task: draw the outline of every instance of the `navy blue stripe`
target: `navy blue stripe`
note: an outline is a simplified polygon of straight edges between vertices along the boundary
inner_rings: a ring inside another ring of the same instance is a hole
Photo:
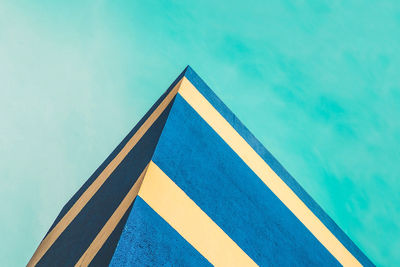
[[[121,234],[125,226],[126,222],[128,218],[133,205],[132,203],[131,205],[124,215],[119,223],[107,240],[93,259],[90,263],[89,266],[97,267],[104,266],[108,266],[112,258],[116,248],[120,239]]]
[[[70,266],[75,264],[86,250],[126,195],[150,160],[156,146],[172,105],[173,101],[171,102],[133,149],[129,152],[125,158],[76,217],[55,242],[37,264],[47,266],[47,265]]]
[[[144,116],[137,124],[122,141],[107,158],[97,169],[84,184],[73,196],[62,209],[52,225],[46,235],[51,231],[54,227],[64,216],[73,205],[93,182],[100,174],[122,149],[131,138],[160,104],[173,88],[181,79],[186,71],[186,67],[185,69],[157,101]]]
[[[197,266],[211,266],[209,262],[196,250],[166,222],[143,200],[138,196],[135,202],[111,262],[109,266]]]
[[[296,194],[307,206],[354,256],[359,260],[362,265],[367,266],[375,266],[370,260],[354,243],[330,217],[323,210],[301,186],[297,182],[277,160],[256,138],[242,123],[233,113],[216,95],[200,77],[188,66],[184,75],[218,111],[234,128],[247,142],[265,161],[274,171]]]
[[[339,266],[338,262],[316,238],[258,177],[226,143],[194,110],[178,93],[170,113],[152,160],[248,255],[258,264],[262,266],[270,265],[285,266],[301,265],[306,266]]]

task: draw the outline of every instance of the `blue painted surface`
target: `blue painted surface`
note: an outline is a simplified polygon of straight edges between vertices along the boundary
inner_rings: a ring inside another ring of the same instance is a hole
[[[337,266],[338,262],[294,215],[287,208],[221,138],[189,105],[179,94],[175,101],[153,157],[153,161],[216,223],[259,265],[266,265],[291,266],[296,265],[307,266],[312,265]]]
[[[328,215],[323,210],[301,186],[297,182],[277,160],[257,139],[242,123],[233,113],[195,72],[189,65],[185,72],[185,76],[218,111],[248,143],[264,160],[274,171],[297,195],[307,206],[325,225],[338,239],[364,266],[375,266],[369,259]]]
[[[50,232],[53,228],[61,219],[72,206],[93,182],[122,149],[130,139],[137,131],[163,100],[184,75],[187,68],[185,68],[182,72],[169,87],[150,109],[122,141],[107,158],[96,170],[89,178],[85,183],[74,195],[67,203],[63,208],[59,214],[50,228],[48,232]]]
[[[109,266],[197,266],[210,266],[210,263],[166,222],[143,200],[138,196],[136,199],[130,215],[124,229],[112,260]]]
[[[150,160],[172,105],[173,100],[131,151],[127,155],[96,193],[55,242],[41,259],[38,264],[40,266],[50,266],[54,265],[63,266],[71,266],[75,264],[86,250],[126,195]]]

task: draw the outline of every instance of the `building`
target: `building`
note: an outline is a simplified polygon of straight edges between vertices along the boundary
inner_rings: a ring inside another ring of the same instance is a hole
[[[101,266],[105,265],[118,266],[201,266],[205,265],[238,266],[272,265],[283,266],[301,265],[306,266],[356,266],[373,264],[263,146],[222,102],[191,68],[187,67],[120,144],[64,207],[30,261],[27,266]]]

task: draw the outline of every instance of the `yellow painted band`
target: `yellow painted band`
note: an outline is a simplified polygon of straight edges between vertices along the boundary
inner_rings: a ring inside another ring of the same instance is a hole
[[[138,194],[141,198],[171,226],[201,254],[212,264],[218,266],[257,266],[255,262],[204,212],[154,163],[150,162],[143,182]]]
[[[43,256],[54,243],[62,233],[79,213],[88,202],[104,183],[110,175],[118,166],[126,156],[142,137],[161,114],[175,96],[181,84],[182,80],[180,80],[154,111],[141,126],[121,150],[86,190],[57,224],[47,235],[42,241],[27,265],[28,267],[35,266]]]
[[[114,230],[130,206],[133,202],[137,195],[141,185],[147,169],[146,167],[130,190],[124,198],[118,207],[110,218],[101,230],[85,252],[78,261],[75,266],[88,266]]]
[[[342,265],[347,266],[362,266],[359,262],[343,245],[318,218],[289,187],[236,131],[229,123],[207,100],[192,84],[189,80],[184,77],[180,88],[178,92],[192,107],[235,152],[253,171],[265,184],[313,234]]]

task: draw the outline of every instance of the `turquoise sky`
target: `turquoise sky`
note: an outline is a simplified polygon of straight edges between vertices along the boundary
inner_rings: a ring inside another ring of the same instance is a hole
[[[144,114],[188,63],[192,66],[259,139],[366,254],[378,265],[393,266],[400,264],[400,52],[400,4],[399,0],[387,1],[304,1],[77,1],[0,1],[0,238],[0,266],[21,266],[25,265],[62,207]]]

